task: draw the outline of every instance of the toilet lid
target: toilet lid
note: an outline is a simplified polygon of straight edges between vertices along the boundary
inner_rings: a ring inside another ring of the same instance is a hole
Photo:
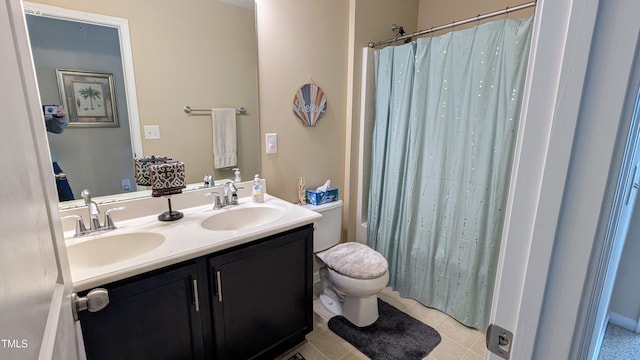
[[[379,253],[365,245],[355,242],[348,242],[339,244],[327,250],[317,254],[328,267],[341,274],[352,278],[361,279],[370,279],[379,277],[383,275],[387,272],[388,266],[387,260]]]

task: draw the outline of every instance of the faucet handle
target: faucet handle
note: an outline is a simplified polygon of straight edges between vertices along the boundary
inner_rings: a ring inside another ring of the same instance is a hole
[[[83,235],[87,233],[87,230],[82,218],[80,215],[69,215],[61,217],[61,219],[66,219],[73,218],[76,220],[75,223],[75,232],[74,237],[78,237]]]
[[[112,220],[111,213],[113,211],[120,211],[126,209],[124,208],[126,207],[123,206],[119,207],[111,208],[105,211],[104,225],[103,227],[105,230],[116,229],[116,227]]]
[[[89,204],[91,201],[91,194],[89,190],[87,189],[83,189],[81,192],[81,197],[84,199],[85,205],[89,205]]]
[[[221,202],[220,196],[218,192],[207,192],[209,193],[205,193],[204,196],[214,196],[214,206],[213,208],[214,210],[221,209],[223,206]]]
[[[232,190],[230,205],[238,205],[238,198],[237,191],[240,189],[244,189],[244,187],[239,187],[234,185],[236,184],[232,184],[231,190]]]

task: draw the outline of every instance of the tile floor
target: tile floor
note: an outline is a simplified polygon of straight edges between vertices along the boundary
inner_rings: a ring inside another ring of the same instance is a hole
[[[466,327],[442,312],[426,307],[412,299],[401,298],[398,293],[389,288],[387,288],[380,293],[379,298],[432,327],[440,333],[442,341],[424,360],[483,360],[485,352],[484,334],[477,330]],[[298,352],[304,356],[306,360],[353,360],[368,359],[368,357],[361,353],[350,344],[328,329],[327,322],[332,315],[315,299],[314,304],[314,330],[306,336],[307,341],[278,359],[285,360]]]

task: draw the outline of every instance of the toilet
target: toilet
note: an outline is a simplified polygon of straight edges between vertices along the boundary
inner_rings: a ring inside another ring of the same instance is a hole
[[[317,262],[320,267],[319,272],[322,292],[319,298],[324,307],[335,315],[341,315],[358,327],[368,326],[378,319],[378,308],[377,295],[388,283],[389,278],[387,261],[381,254],[365,245],[355,242],[340,243],[343,201],[339,200],[334,202],[318,205],[305,205],[305,208],[322,214],[322,218],[315,223],[313,251]]]

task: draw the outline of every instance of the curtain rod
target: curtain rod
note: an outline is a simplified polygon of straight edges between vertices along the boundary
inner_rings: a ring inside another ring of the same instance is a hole
[[[485,14],[459,21],[428,29],[418,31],[413,33],[382,41],[376,42],[369,42],[368,47],[372,48],[377,46],[384,45],[398,41],[415,37],[438,31],[473,22],[482,20],[516,11],[535,6],[537,1],[531,1],[533,2],[526,3],[512,7],[507,7],[504,9]]]

